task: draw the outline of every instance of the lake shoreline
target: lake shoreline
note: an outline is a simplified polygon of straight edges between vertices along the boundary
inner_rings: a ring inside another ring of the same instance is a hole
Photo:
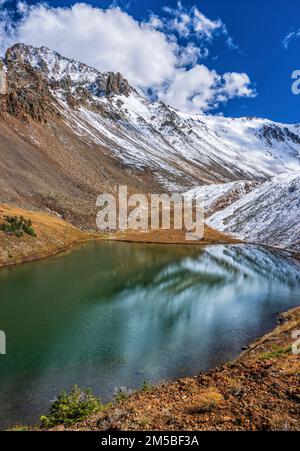
[[[8,205],[0,204],[0,222],[3,221],[5,216],[21,216],[32,221],[37,237],[25,235],[20,238],[13,235],[8,235],[0,231],[0,269],[6,267],[12,267],[19,264],[37,261],[66,252],[77,245],[83,244],[92,241],[108,241],[131,242],[149,244],[180,245],[193,245],[202,246],[220,244],[235,244],[241,242],[234,238],[221,234],[205,226],[205,232],[203,240],[193,241],[186,241],[184,231],[165,230],[151,231],[145,233],[127,230],[127,232],[117,232],[110,234],[105,234],[98,232],[89,232],[78,229],[73,225],[55,216],[45,213],[26,210],[14,206]]]
[[[4,261],[0,261],[0,270],[6,268],[10,268],[27,263],[32,263],[47,259],[64,253],[70,251],[77,246],[83,245],[92,242],[102,241],[103,242],[114,242],[151,245],[172,246],[199,246],[199,247],[223,245],[229,244],[236,245],[250,245],[264,248],[276,252],[281,252],[287,256],[300,260],[300,256],[299,252],[296,252],[282,248],[258,243],[254,243],[239,241],[235,239],[220,240],[214,241],[208,241],[204,240],[203,242],[176,241],[164,242],[153,240],[141,240],[143,241],[114,237],[112,236],[108,238],[106,237],[98,236],[94,233],[87,233],[86,237],[73,241],[67,245],[53,249],[46,253],[38,254],[30,256],[23,255],[18,261],[11,261],[11,259]],[[0,250],[1,248],[1,235],[0,237]]]
[[[41,264],[29,265],[1,273],[3,300],[0,304],[3,330],[21,331],[10,334],[10,352],[2,373],[3,382],[14,378],[16,364],[23,373],[23,354],[33,361],[26,369],[29,377],[15,382],[15,391],[21,395],[10,397],[8,383],[2,394],[1,420],[4,428],[16,424],[30,424],[49,411],[49,399],[53,399],[63,390],[70,391],[73,383],[82,388],[90,387],[105,403],[111,400],[117,386],[139,391],[145,379],[159,385],[155,388],[146,384],[141,400],[147,412],[147,402],[158,415],[172,403],[168,422],[173,423],[173,410],[180,412],[189,428],[190,415],[196,422],[199,414],[186,414],[181,410],[194,408],[194,403],[222,399],[222,409],[212,409],[217,416],[234,417],[240,406],[235,404],[233,412],[227,416],[228,400],[241,395],[242,407],[252,403],[258,387],[251,384],[258,378],[265,387],[276,381],[263,382],[264,376],[274,366],[264,354],[279,357],[282,364],[294,367],[297,362],[291,362],[290,354],[292,318],[282,318],[282,324],[290,323],[286,344],[277,340],[276,333],[260,348],[261,359],[256,356],[250,370],[243,366],[233,367],[225,362],[242,359],[239,352],[275,327],[279,313],[299,306],[299,264],[295,259],[255,246],[231,244],[201,248],[173,244],[169,246],[120,243],[107,240],[78,246],[75,250]],[[290,375],[282,377],[282,399],[286,390],[294,384],[295,367]],[[34,382],[47,355],[47,360],[43,366],[43,380],[36,386]],[[205,378],[221,368],[225,368],[220,378]],[[140,413],[139,427],[148,422],[145,411]],[[199,384],[199,377],[192,377],[201,371],[208,385]],[[182,381],[187,381],[188,391],[182,393]],[[276,376],[280,380],[282,373],[291,370],[282,368]],[[286,398],[284,404],[289,411],[293,406]],[[74,348],[76,337],[80,339],[82,346]],[[34,312],[24,324],[23,319],[28,312]],[[157,395],[146,402],[153,389]],[[181,404],[183,396],[192,407]],[[73,356],[66,367],[66,356]],[[62,335],[68,337],[67,342],[61,342]],[[18,311],[18,316],[12,317],[11,311]],[[166,383],[163,391],[161,381],[174,381]],[[173,397],[180,404],[173,406]],[[300,329],[299,321],[292,326]],[[12,413],[8,422],[6,412]],[[176,417],[176,424],[183,420]],[[262,405],[268,403],[263,397]],[[22,398],[22,406],[17,407]],[[3,409],[7,402],[7,412]]]
[[[55,216],[52,216],[46,213],[35,212],[8,205],[0,205],[0,220],[6,215],[23,215],[24,217],[32,220],[34,226],[37,230],[37,237],[24,236],[23,238],[18,238],[14,236],[8,236],[4,232],[0,232],[0,268],[11,267],[24,263],[37,261],[63,253],[78,245],[93,241],[106,241],[145,244],[199,246],[230,244],[251,244],[264,247],[276,251],[280,251],[291,255],[295,258],[300,259],[300,253],[292,251],[256,243],[246,243],[231,236],[225,235],[206,226],[203,240],[193,241],[187,241],[185,237],[185,232],[181,230],[163,230],[144,232],[129,230],[125,232],[119,232],[103,234],[83,231]]]
[[[119,430],[128,431],[257,431],[300,430],[300,420],[298,408],[300,399],[299,383],[300,367],[299,355],[293,355],[292,347],[295,342],[292,337],[293,332],[300,329],[300,306],[278,316],[278,324],[273,331],[256,340],[235,360],[206,373],[159,384],[146,390],[136,392],[123,401],[115,403],[104,411],[70,427],[62,425],[55,427],[54,430],[97,431]]]
[[[7,267],[11,267],[25,263],[37,261],[63,253],[71,249],[75,246],[91,241],[102,239],[102,235],[90,232],[86,232],[79,229],[56,216],[40,212],[27,210],[9,205],[0,204],[0,222],[3,222],[5,216],[22,216],[26,219],[30,219],[37,236],[33,237],[25,234],[20,238],[13,235],[8,235],[4,232],[0,231],[0,269]]]

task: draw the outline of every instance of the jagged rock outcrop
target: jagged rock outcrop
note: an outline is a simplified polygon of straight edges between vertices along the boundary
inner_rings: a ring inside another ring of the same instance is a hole
[[[108,95],[113,94],[129,96],[131,91],[131,88],[129,84],[126,79],[125,80],[119,72],[117,73],[108,73],[106,85],[106,94]]]
[[[22,120],[28,121],[29,117],[39,122],[47,122],[47,114],[58,114],[53,105],[54,99],[47,84],[39,72],[32,67],[25,59],[22,52],[23,46],[16,45],[7,51],[4,60],[6,69],[5,76],[5,88],[2,93],[1,109],[5,112]]]
[[[22,44],[17,44],[7,50],[2,69],[0,68],[0,94],[7,96],[1,103],[1,109],[20,119],[26,120],[30,117],[38,122],[47,122],[49,114],[58,116],[57,99],[53,96],[52,91],[60,91],[69,106],[75,109],[87,101],[91,102],[93,95],[99,96],[104,95],[122,95],[129,96],[133,89],[120,73],[102,73],[81,63],[63,57],[45,47],[37,48]],[[6,67],[4,71],[4,63]]]
[[[7,86],[6,73],[6,69],[4,65],[3,61],[0,60],[0,95],[5,95],[7,92]]]
[[[266,141],[269,146],[272,147],[273,145],[273,141],[285,142],[287,139],[291,141],[295,144],[300,144],[300,137],[299,135],[295,133],[290,131],[286,126],[282,128],[276,125],[264,125],[264,126],[261,131],[261,134]],[[300,133],[300,128],[299,131]]]

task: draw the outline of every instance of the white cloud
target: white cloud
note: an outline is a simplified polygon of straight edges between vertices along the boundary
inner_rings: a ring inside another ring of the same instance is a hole
[[[289,32],[285,37],[282,42],[283,45],[286,50],[288,50],[289,47],[291,42],[296,39],[300,38],[300,29],[298,30]]]
[[[251,83],[247,74],[233,73],[226,73],[222,76],[218,74],[215,70],[209,70],[205,65],[197,65],[189,70],[178,70],[170,83],[162,88],[158,94],[159,98],[165,102],[182,111],[189,112],[209,111],[217,107],[221,103],[225,103],[229,100],[238,97],[253,97],[257,94],[250,87]]]
[[[23,2],[23,15],[12,34],[5,37],[2,46],[2,50],[14,42],[24,42],[36,46],[44,45],[59,52],[63,55],[76,59],[105,71],[123,71],[131,82],[142,87],[159,84],[172,75],[177,60],[176,53],[176,44],[168,40],[166,35],[153,29],[146,24],[140,24],[126,13],[117,8],[102,10],[83,3],[75,5],[69,8],[51,8],[45,5],[27,6],[25,10]]]
[[[203,39],[212,39],[214,33],[218,31],[221,32],[226,31],[226,27],[223,28],[223,22],[219,19],[215,20],[211,20],[208,18],[195,6],[189,9],[184,7],[180,1],[179,1],[176,8],[165,7],[164,10],[170,17],[163,20],[164,27],[177,32],[182,37],[187,37],[194,34]]]
[[[159,91],[159,96],[165,103],[169,104],[182,111],[193,112],[206,111],[213,107],[215,102],[217,85],[220,81],[220,77],[216,71],[210,71],[205,65],[197,65],[189,70],[178,70],[170,83]]]
[[[172,31],[167,31],[164,18],[152,16],[148,22],[139,22],[116,6],[105,10],[81,2],[70,7],[56,8],[43,4],[29,5],[22,1],[18,5],[18,11],[21,17],[19,21],[14,23],[7,12],[0,13],[0,51],[5,52],[6,48],[17,42],[22,42],[36,46],[46,46],[57,51],[63,55],[83,62],[102,71],[120,71],[135,86],[144,90],[150,89],[157,94],[158,98],[173,106],[185,111],[204,112],[233,97],[249,97],[254,94],[250,86],[250,80],[246,74],[230,74],[220,75],[203,65],[199,65],[199,59],[207,56],[207,47],[190,42],[185,46],[179,44],[177,39]],[[180,3],[181,10],[180,23],[187,26],[192,20],[192,30],[206,41],[212,39],[213,33],[222,28],[222,22],[209,20],[194,6],[192,15],[186,14]]]
[[[223,78],[225,83],[223,88],[226,96],[230,99],[237,97],[253,97],[255,94],[250,86],[251,82],[247,74],[243,73],[239,73],[233,72],[235,73],[224,73]]]
[[[214,32],[221,29],[223,25],[221,20],[212,21],[206,17],[195,7],[194,9],[193,7],[194,15],[194,24],[193,22],[195,32],[201,36],[205,36],[210,39],[211,39]]]
[[[189,42],[187,46],[179,48],[177,54],[177,66],[179,67],[183,67],[191,65],[193,66],[197,64],[198,59],[207,57],[209,52],[205,49],[201,50],[198,46],[197,48],[193,42]]]
[[[235,41],[232,36],[228,35],[226,42],[227,47],[232,50],[239,51],[241,53],[238,45]]]

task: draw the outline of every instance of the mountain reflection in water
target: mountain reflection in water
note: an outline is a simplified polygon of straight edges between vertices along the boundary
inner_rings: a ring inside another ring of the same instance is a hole
[[[275,326],[277,314],[299,304],[300,292],[300,262],[280,252],[275,252],[254,246],[238,245],[211,246],[203,248],[194,246],[166,246],[119,243],[89,243],[69,253],[42,261],[0,271],[0,329],[5,331],[7,336],[7,356],[0,356],[0,426],[6,427],[16,423],[28,423],[36,421],[40,415],[48,410],[49,403],[62,389],[69,389],[75,383],[82,387],[90,387],[105,400],[110,399],[116,387],[138,388],[145,379],[154,382],[205,371],[235,357],[242,347]]]

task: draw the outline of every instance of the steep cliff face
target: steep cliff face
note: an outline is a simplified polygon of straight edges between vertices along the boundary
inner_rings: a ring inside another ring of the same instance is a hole
[[[124,79],[120,73],[108,73],[106,83],[106,94],[109,95],[111,94],[124,95],[128,97],[132,91],[133,91],[128,82]]]
[[[55,114],[55,110],[52,105],[54,99],[51,94],[49,87],[40,73],[33,68],[26,60],[23,56],[22,47],[15,46],[7,51],[4,62],[5,66],[5,88],[2,93],[2,109],[9,114],[22,120],[27,121],[31,118],[36,121],[41,122],[47,122],[47,113]]]
[[[6,73],[6,69],[4,65],[3,61],[0,60],[0,95],[5,95],[7,91],[7,86]]]
[[[103,74],[83,64],[62,57],[58,54],[44,47],[39,49],[21,44],[18,44],[7,50],[0,74],[0,94],[6,95],[3,109],[10,114],[26,121],[29,117],[40,122],[48,122],[47,114],[59,116],[56,99],[52,92],[62,91],[69,106],[74,108],[91,99],[91,95],[112,95],[116,94],[128,96],[132,90],[130,86],[120,73],[111,73]]]

